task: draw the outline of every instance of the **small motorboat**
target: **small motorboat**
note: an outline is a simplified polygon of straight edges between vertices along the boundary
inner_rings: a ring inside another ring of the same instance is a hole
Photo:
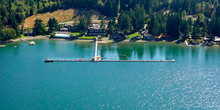
[[[48,58],[43,61],[45,62],[53,62],[53,59],[50,59]]]

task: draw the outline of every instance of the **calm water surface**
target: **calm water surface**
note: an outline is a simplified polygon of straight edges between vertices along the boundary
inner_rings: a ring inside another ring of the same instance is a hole
[[[35,110],[44,109],[50,109],[54,110],[59,109],[81,110],[100,109],[220,109],[220,47],[186,47],[182,44],[162,43],[131,43],[99,44],[99,54],[103,57],[114,60],[118,59],[127,60],[168,60],[175,59],[177,62],[165,62],[161,63],[155,62],[136,63],[112,62],[95,63],[89,62],[85,63],[75,62],[64,62],[44,63],[43,59],[47,58],[62,59],[74,59],[78,58],[91,59],[94,54],[94,43],[70,41],[36,40],[36,46],[30,46],[26,43],[22,42],[7,44],[7,48],[0,48],[0,110],[18,110],[31,109]],[[13,46],[19,46],[16,48]]]

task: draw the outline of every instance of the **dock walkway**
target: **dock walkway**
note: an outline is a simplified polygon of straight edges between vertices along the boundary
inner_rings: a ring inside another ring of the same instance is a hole
[[[46,60],[48,59],[44,60],[44,62],[175,62],[174,58],[173,60],[102,60],[98,61],[88,60],[52,60],[54,59]]]

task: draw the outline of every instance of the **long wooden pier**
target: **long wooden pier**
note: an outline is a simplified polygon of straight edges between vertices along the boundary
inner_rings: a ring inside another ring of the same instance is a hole
[[[65,60],[67,59],[63,60],[61,60],[57,59],[59,60],[49,59],[45,59],[44,62],[175,62],[174,58],[173,60],[102,60],[100,56],[98,56],[98,38],[96,38],[95,53],[95,55],[92,60],[86,60],[79,58],[81,59],[71,60]]]
[[[101,60],[97,61],[91,60],[57,60],[49,59],[45,59],[44,62],[175,62],[174,58],[173,60]]]

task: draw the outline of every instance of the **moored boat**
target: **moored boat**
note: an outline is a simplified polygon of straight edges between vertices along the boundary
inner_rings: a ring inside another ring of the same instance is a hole
[[[53,62],[53,59],[48,59],[50,58],[46,59],[45,58],[44,62]]]
[[[0,45],[0,48],[6,47],[6,45]]]
[[[33,41],[29,42],[29,45],[35,45],[35,43],[36,42]]]

